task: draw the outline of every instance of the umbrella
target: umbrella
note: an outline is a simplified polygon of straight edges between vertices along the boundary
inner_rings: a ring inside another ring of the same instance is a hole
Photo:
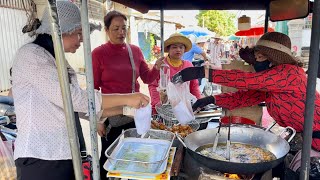
[[[206,28],[204,28],[197,26],[193,26],[195,27],[189,27],[178,30],[178,32],[186,36],[190,35],[191,34],[192,34],[198,37],[203,36],[209,36],[214,37],[215,35],[215,33],[211,31]]]
[[[264,34],[264,27],[254,27],[248,30],[242,30],[235,33],[236,36],[259,36]],[[268,32],[274,32],[274,29],[269,27],[268,30]]]

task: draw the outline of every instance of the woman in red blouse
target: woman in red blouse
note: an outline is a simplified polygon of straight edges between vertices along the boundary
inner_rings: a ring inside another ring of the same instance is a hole
[[[116,11],[110,11],[104,18],[105,30],[109,38],[109,41],[93,50],[92,55],[92,60],[94,80],[94,88],[100,90],[104,94],[127,93],[131,93],[134,85],[134,92],[139,92],[139,88],[140,86],[137,80],[140,77],[144,83],[148,84],[153,82],[159,75],[159,68],[162,64],[163,58],[158,59],[152,69],[150,69],[145,61],[142,53],[138,46],[129,44],[131,50],[134,62],[135,74],[134,84],[133,83],[133,69],[130,58],[128,49],[125,41],[127,30],[127,20],[126,16]],[[102,148],[100,161],[101,173],[101,178],[106,180],[106,172],[103,168],[103,165],[107,159],[104,152],[121,133],[123,129],[126,129],[135,127],[133,119],[125,116],[119,116],[115,117],[109,117],[104,124],[98,124],[98,132],[101,137]],[[122,115],[122,107],[115,108],[115,112],[120,112]],[[112,118],[116,121],[122,121],[112,125],[110,124]]]
[[[238,70],[223,70],[209,69],[202,67],[194,67],[183,70],[173,77],[173,82],[183,82],[202,77],[206,77],[212,82],[222,85],[237,88],[239,91],[232,93],[227,93],[211,96],[198,100],[193,106],[194,109],[201,108],[208,104],[213,103],[224,108],[232,110],[233,109],[255,105],[261,102],[265,101],[269,113],[272,117],[279,125],[284,127],[289,126],[294,127],[298,133],[303,131],[307,79],[306,74],[300,66],[299,61],[291,55],[291,42],[289,37],[283,34],[276,32],[270,32],[262,36],[257,43],[251,55],[255,57],[255,61],[253,65],[257,72],[245,72]],[[314,154],[320,157],[320,97],[319,93],[316,92],[314,117],[312,146]],[[250,55],[241,57],[247,59]]]

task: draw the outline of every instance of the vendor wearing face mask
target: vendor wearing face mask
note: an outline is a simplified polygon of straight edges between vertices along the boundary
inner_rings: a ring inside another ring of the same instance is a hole
[[[194,79],[205,77],[211,82],[226,86],[237,88],[239,91],[232,93],[227,93],[206,97],[198,100],[193,106],[194,110],[200,108],[212,103],[224,108],[231,110],[236,108],[252,106],[264,101],[266,102],[267,109],[272,118],[282,127],[291,126],[298,132],[303,133],[304,117],[306,98],[306,93],[307,77],[305,71],[300,67],[301,63],[296,58],[291,55],[291,43],[290,39],[287,35],[276,32],[271,32],[263,35],[259,40],[253,50],[249,48],[242,50],[242,58],[252,63],[257,72],[245,72],[238,70],[225,70],[209,69],[202,67],[194,67],[185,69],[175,75],[172,80],[175,83],[188,81]],[[312,161],[320,163],[320,94],[316,91],[315,100],[315,105],[313,131],[311,163],[312,168]]]

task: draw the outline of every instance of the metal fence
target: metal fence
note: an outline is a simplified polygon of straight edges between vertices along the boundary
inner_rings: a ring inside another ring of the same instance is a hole
[[[0,92],[7,91],[10,87],[10,76],[9,71],[12,65],[12,60],[13,62],[14,55],[19,48],[23,45],[32,39],[27,35],[22,33],[22,27],[26,24],[27,20],[26,12],[23,10],[21,0],[0,0]]]
[[[0,0],[0,8],[2,7],[6,8],[15,9],[23,10],[25,9],[30,10],[31,8],[31,1],[29,0]]]

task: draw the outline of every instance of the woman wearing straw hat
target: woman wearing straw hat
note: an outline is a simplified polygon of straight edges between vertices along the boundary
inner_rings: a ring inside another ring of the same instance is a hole
[[[301,64],[296,58],[291,55],[291,42],[289,36],[276,32],[271,32],[263,35],[258,41],[253,50],[244,58],[255,56],[255,60],[254,64],[257,72],[254,73],[237,70],[223,70],[209,69],[202,67],[187,68],[173,76],[173,82],[183,82],[195,79],[201,77],[206,77],[211,82],[239,89],[239,91],[232,93],[226,93],[199,99],[193,106],[194,109],[201,108],[208,104],[213,103],[227,109],[232,109],[255,105],[265,101],[269,113],[278,124],[283,127],[290,126],[296,129],[297,133],[303,131],[305,105],[306,99],[306,89],[307,79],[306,74],[300,66]],[[320,148],[320,94],[316,92],[313,130],[312,149],[312,156],[316,156],[310,161],[318,162],[319,166]],[[298,170],[298,166],[295,166],[294,170]],[[298,160],[299,152],[296,158]],[[317,171],[315,174],[320,175]]]
[[[192,63],[188,61],[182,60],[182,55],[183,57],[184,52],[188,51],[191,49],[192,45],[191,41],[186,37],[179,33],[173,33],[164,43],[164,51],[168,53],[168,56],[164,59],[164,63],[168,65],[170,69],[170,78],[176,73],[187,67],[193,67]],[[153,113],[155,113],[155,105],[159,103],[160,101],[160,97],[159,93],[157,89],[159,82],[159,78],[161,77],[158,77],[153,83],[148,86],[151,98],[151,104],[153,109]],[[190,93],[192,94],[198,99],[201,97],[199,89],[198,81],[197,80],[193,80],[191,81],[190,82]]]
[[[75,180],[70,147],[63,103],[59,81],[53,44],[50,25],[51,23],[48,9],[47,7],[42,18],[41,25],[36,31],[37,37],[34,41],[21,47],[16,54],[13,64],[12,72],[13,94],[17,119],[18,136],[15,143],[15,148],[14,155],[18,180]],[[59,17],[59,22],[62,35],[63,44],[63,48],[66,53],[74,53],[79,47],[82,41],[81,17],[79,8],[74,4],[68,1],[57,1],[57,10]],[[121,95],[102,95],[97,90],[95,93],[95,104],[98,116],[104,108],[103,116],[108,116],[115,113],[110,108],[127,105],[138,108],[149,103],[149,98],[140,93]],[[76,74],[72,67],[67,63],[68,72],[71,96],[73,107],[76,112],[88,113],[88,100],[87,91],[81,89],[78,83]],[[78,113],[75,113],[76,121],[79,121]]]

